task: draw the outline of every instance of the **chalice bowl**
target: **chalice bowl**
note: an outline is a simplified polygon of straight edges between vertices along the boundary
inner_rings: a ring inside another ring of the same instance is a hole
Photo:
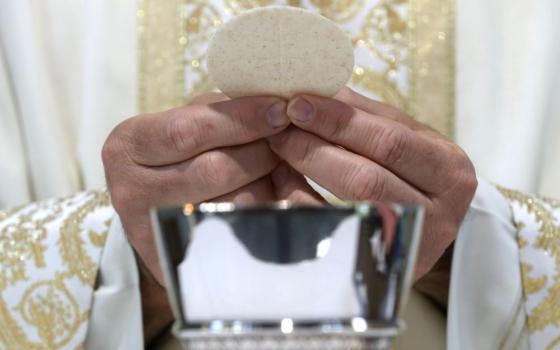
[[[310,349],[317,350],[390,349],[393,341],[405,328],[401,316],[411,284],[422,227],[423,210],[419,207],[393,204],[365,203],[343,203],[325,206],[303,206],[284,201],[264,205],[250,206],[231,203],[204,203],[197,205],[187,204],[181,207],[153,209],[152,214],[161,265],[166,279],[168,293],[176,321],[172,330],[186,350],[251,349],[258,350]]]

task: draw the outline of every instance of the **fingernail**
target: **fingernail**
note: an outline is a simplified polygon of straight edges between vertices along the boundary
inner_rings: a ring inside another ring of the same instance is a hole
[[[287,132],[285,131],[280,132],[280,133],[267,137],[267,141],[272,145],[276,146],[282,144],[285,140],[287,136]]]
[[[303,97],[298,97],[293,100],[288,104],[287,113],[290,118],[297,121],[302,122],[307,122],[311,120],[313,116],[314,112],[314,107],[307,101]]]
[[[290,121],[286,114],[286,102],[281,101],[272,105],[268,110],[266,114],[266,117],[269,123],[272,127],[277,128],[282,127],[288,125]]]
[[[281,163],[273,172],[271,177],[273,182],[276,187],[281,187],[286,183],[288,176],[289,172],[288,168],[285,163]]]

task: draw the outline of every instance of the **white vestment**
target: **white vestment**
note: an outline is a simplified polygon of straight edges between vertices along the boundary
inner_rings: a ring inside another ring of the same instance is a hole
[[[0,210],[28,202],[104,187],[104,177],[100,157],[101,145],[112,128],[122,120],[139,112],[138,102],[142,69],[138,36],[145,28],[138,27],[138,21],[150,16],[135,0],[82,2],[54,0],[40,2],[3,0],[0,7]],[[458,0],[456,8],[456,31],[436,33],[438,40],[453,40],[456,54],[455,71],[455,139],[471,156],[479,174],[492,181],[528,192],[560,197],[560,144],[556,135],[560,130],[560,44],[554,34],[560,32],[560,3],[554,0],[528,2],[520,0],[506,1]],[[531,265],[534,273],[542,263],[550,274],[540,288],[549,289],[558,277],[551,272],[552,261],[542,261],[538,254],[520,249],[517,225],[534,219],[527,206],[514,204],[512,213],[504,196],[493,187],[482,181],[455,245],[448,323],[448,346],[452,349],[493,349],[498,347],[540,345],[530,334],[550,333],[538,339],[550,340],[550,334],[558,336],[558,320],[531,329],[522,320],[539,301],[527,306],[521,302],[523,296],[521,266]],[[87,348],[138,348],[142,346],[139,297],[135,263],[116,215],[109,227],[81,228],[80,235],[95,269],[99,269],[96,286],[85,278],[81,288],[85,291],[94,288],[89,322],[83,322],[71,333],[83,341],[88,328]],[[359,78],[367,75],[370,56],[366,42],[355,41],[358,66],[355,74],[357,89],[367,94],[366,84]],[[217,25],[235,11],[234,0],[208,1],[218,13],[212,24]],[[406,90],[408,72],[399,66],[387,78],[399,89]],[[354,14],[355,20],[341,19],[341,25],[357,34],[364,18]],[[410,0],[406,2],[386,1],[400,10],[409,11],[423,1]],[[187,74],[199,66],[198,56],[187,53]],[[67,205],[87,206],[89,193],[70,201]],[[2,313],[0,322],[26,324],[20,316],[7,318]],[[379,0],[365,1],[364,14],[379,4]],[[24,212],[19,211],[5,217],[21,222]],[[13,222],[0,220],[2,236]],[[41,223],[41,211],[37,213],[26,222]],[[29,341],[39,341],[43,335],[34,330]],[[43,267],[32,259],[26,271]],[[539,231],[541,221],[533,222],[533,232]],[[314,8],[313,1],[300,1],[306,6]],[[200,37],[184,38],[188,45]],[[75,339],[67,342],[68,347],[81,341]],[[119,322],[116,316],[127,317],[127,322]],[[548,275],[529,275],[534,279]],[[54,257],[46,265],[58,262]],[[187,90],[192,87],[187,76]],[[82,311],[90,307],[84,302]],[[113,209],[106,207],[105,215]]]

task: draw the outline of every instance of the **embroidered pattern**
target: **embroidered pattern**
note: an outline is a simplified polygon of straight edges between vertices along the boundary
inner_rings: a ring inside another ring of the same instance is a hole
[[[73,349],[81,346],[86,336],[86,327],[98,262],[114,211],[111,207],[108,194],[104,192],[88,192],[69,197],[32,204],[7,212],[0,212],[0,348],[11,349]]]
[[[538,349],[545,349],[552,348],[557,345],[560,334],[560,209],[550,200],[545,201],[535,197],[527,196],[519,192],[497,187],[510,202],[516,224],[519,230],[519,241],[523,287],[525,298],[525,309],[530,337],[531,348]]]

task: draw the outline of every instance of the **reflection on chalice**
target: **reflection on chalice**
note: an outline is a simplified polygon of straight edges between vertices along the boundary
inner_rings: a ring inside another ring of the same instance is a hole
[[[174,332],[187,349],[389,349],[393,338],[403,331],[404,325],[400,318],[411,281],[422,222],[422,210],[418,207],[364,203],[345,204],[323,207],[302,207],[283,201],[263,206],[241,206],[230,203],[206,203],[175,208],[155,209],[152,213],[162,265],[167,281],[169,295],[176,320]]]

